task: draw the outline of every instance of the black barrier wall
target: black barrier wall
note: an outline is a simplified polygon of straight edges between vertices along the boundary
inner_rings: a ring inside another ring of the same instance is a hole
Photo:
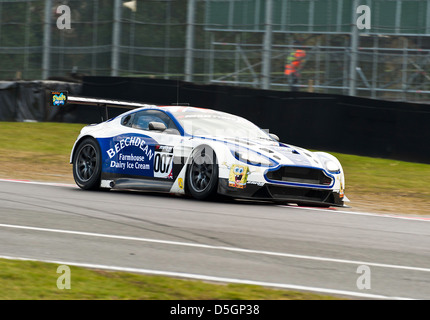
[[[215,85],[197,85],[173,80],[103,77],[85,77],[83,83],[82,94],[88,96],[127,100],[166,105],[176,103],[188,103],[193,106],[212,108],[245,117],[264,129],[268,129],[279,136],[283,142],[307,148],[375,157],[379,157],[418,162],[430,163],[430,105],[377,100],[345,96],[298,92],[267,91],[247,88]]]
[[[376,100],[345,96],[298,92],[269,91],[238,87],[215,85],[200,85],[172,80],[163,80],[114,77],[85,77],[82,84],[51,81],[13,82],[0,82],[0,121],[23,121],[27,120],[69,122],[88,124],[102,121],[105,116],[104,108],[91,106],[71,105],[62,108],[50,107],[47,98],[51,90],[68,90],[71,95],[79,95],[165,105],[177,103],[188,103],[193,106],[212,108],[245,117],[264,129],[268,129],[279,136],[283,142],[311,149],[321,150],[426,163],[430,163],[430,105]],[[109,117],[120,114],[125,110],[109,108]]]
[[[50,108],[47,100],[51,88],[57,90],[64,90],[68,91],[72,94],[81,94],[82,85],[78,83],[72,83],[57,81],[0,81],[0,121],[45,121],[72,122],[76,119],[75,112],[70,108],[70,112],[56,108]]]

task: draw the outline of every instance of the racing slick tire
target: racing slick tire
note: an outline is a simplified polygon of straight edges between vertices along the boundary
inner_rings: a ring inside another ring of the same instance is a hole
[[[101,156],[101,151],[100,147],[98,143],[95,139],[91,138],[85,138],[78,146],[73,159],[73,176],[76,183],[80,188],[87,190],[97,190],[100,188],[101,170],[102,163]]]
[[[218,165],[216,155],[213,149],[207,146],[199,146],[194,150],[191,162],[188,167],[186,183],[187,191],[193,198],[201,200],[210,198],[216,195],[218,184]]]

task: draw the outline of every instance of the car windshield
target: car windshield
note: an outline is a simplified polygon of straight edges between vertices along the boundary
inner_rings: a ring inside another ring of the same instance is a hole
[[[228,138],[236,138],[257,139],[272,140],[268,134],[251,122],[243,118],[226,113],[217,111],[202,109],[197,109],[196,111],[172,112],[183,128],[186,133],[196,136],[210,136]]]

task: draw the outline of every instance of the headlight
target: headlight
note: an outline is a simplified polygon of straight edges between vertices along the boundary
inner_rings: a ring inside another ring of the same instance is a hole
[[[340,166],[335,162],[331,160],[327,160],[324,162],[324,166],[329,172],[334,173],[339,173],[340,171]]]

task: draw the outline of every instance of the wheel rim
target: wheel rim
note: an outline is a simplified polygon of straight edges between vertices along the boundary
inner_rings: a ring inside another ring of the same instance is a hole
[[[96,170],[97,162],[97,153],[95,149],[92,145],[85,145],[80,151],[77,157],[77,163],[76,172],[80,180],[87,181],[91,179],[94,174]]]
[[[200,192],[204,191],[210,184],[213,174],[213,170],[212,159],[207,155],[206,155],[204,149],[199,156],[194,159],[190,172],[191,184],[194,190]]]

